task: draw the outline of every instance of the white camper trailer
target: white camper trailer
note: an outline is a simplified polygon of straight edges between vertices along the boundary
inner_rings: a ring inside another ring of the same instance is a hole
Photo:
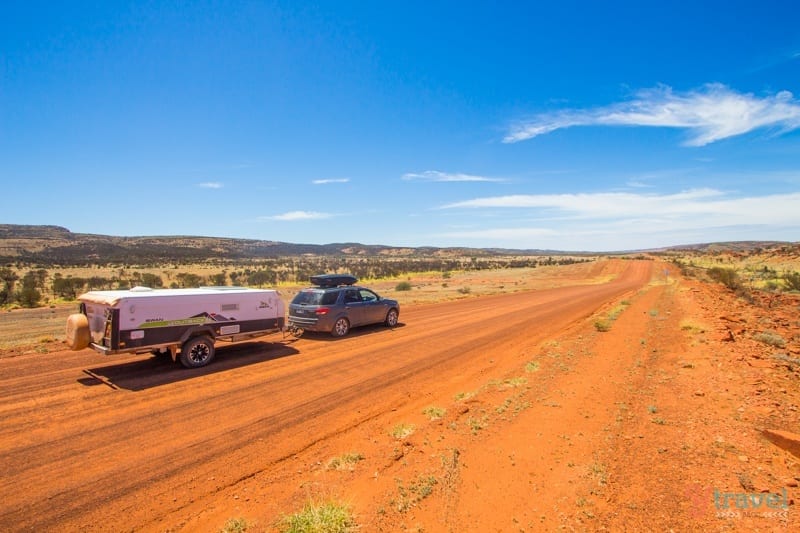
[[[152,289],[144,287],[136,287],[129,290],[91,291],[79,296],[80,312],[69,317],[67,324],[67,342],[74,351],[89,347],[107,355],[121,353],[168,353],[188,368],[202,367],[214,358],[214,344],[216,340],[235,341],[258,337],[283,330],[285,309],[277,291],[234,287],[206,287],[191,289]]]

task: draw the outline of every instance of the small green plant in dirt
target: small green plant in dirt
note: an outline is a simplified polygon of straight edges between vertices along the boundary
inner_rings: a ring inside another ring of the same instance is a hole
[[[599,319],[594,322],[594,326],[597,331],[601,332],[605,332],[610,331],[611,327],[611,321],[607,319]]]
[[[517,388],[527,384],[527,378],[519,376],[519,377],[508,378],[501,381],[499,380],[491,380],[487,385],[495,387],[499,389],[506,388]]]
[[[606,467],[603,463],[597,462],[593,462],[589,467],[589,472],[591,477],[595,478],[599,485],[605,485],[607,482],[607,471]]]
[[[226,521],[223,527],[220,531],[220,533],[245,533],[252,525],[245,519],[240,517],[238,518],[232,518]]]
[[[410,282],[406,281],[402,281],[396,285],[395,290],[399,292],[404,291],[408,291],[412,290],[412,286]]]
[[[525,371],[529,373],[538,372],[540,369],[540,365],[539,361],[532,361],[527,363],[525,367]]]
[[[438,420],[444,417],[446,410],[445,408],[433,406],[430,406],[423,409],[423,414],[431,420]]]
[[[660,417],[654,417],[652,420],[653,423],[659,425],[665,425],[666,423],[665,419],[664,419]]]
[[[685,319],[681,321],[680,326],[681,330],[689,332],[695,334],[704,333],[708,328],[704,325],[689,319]]]
[[[778,334],[774,332],[770,331],[765,331],[755,335],[754,339],[765,344],[776,347],[783,348],[787,345],[785,339]]]
[[[429,475],[420,475],[416,480],[405,486],[402,480],[396,479],[398,494],[398,499],[392,502],[395,507],[399,512],[404,513],[432,494],[434,488],[438,481],[435,476]]]
[[[463,401],[468,400],[474,397],[477,394],[474,392],[459,392],[454,397],[455,401]]]
[[[486,428],[488,424],[488,417],[484,415],[483,417],[477,418],[470,417],[468,420],[468,424],[473,435],[477,435],[479,431]]]
[[[333,458],[328,461],[327,466],[328,470],[353,470],[356,463],[364,459],[363,454],[351,452]]]
[[[390,433],[393,438],[399,439],[403,439],[411,435],[415,431],[415,427],[413,424],[401,423],[395,426]]]
[[[470,287],[466,287],[466,286],[458,289],[458,291],[460,294],[467,295],[471,293],[471,291]]]
[[[348,533],[356,531],[356,524],[348,506],[332,501],[317,503],[312,501],[307,503],[301,511],[284,518],[279,526],[279,530],[283,533]]]
[[[519,394],[505,399],[503,403],[495,409],[496,414],[505,414],[511,408],[513,415],[519,414],[521,411],[530,407],[530,402],[524,400],[522,394]]]
[[[616,306],[610,311],[608,315],[608,319],[612,321],[617,319],[620,314],[629,306],[629,302],[627,300],[623,300],[620,304]]]
[[[658,410],[656,406],[652,405],[649,405],[647,409],[651,414],[655,414]]]

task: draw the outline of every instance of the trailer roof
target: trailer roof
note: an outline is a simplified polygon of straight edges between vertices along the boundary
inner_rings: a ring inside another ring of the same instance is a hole
[[[277,294],[277,290],[269,289],[257,289],[242,287],[222,286],[218,287],[184,288],[180,289],[154,289],[146,287],[136,287],[126,290],[88,291],[77,298],[81,301],[114,306],[122,299],[133,298],[170,297],[193,295],[207,295],[256,294]]]

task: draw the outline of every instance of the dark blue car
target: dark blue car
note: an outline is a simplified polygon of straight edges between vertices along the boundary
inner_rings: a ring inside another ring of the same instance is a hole
[[[288,327],[296,336],[305,331],[329,332],[336,337],[343,337],[354,327],[382,323],[389,327],[397,326],[399,315],[399,302],[383,298],[370,289],[354,285],[357,279],[348,275],[323,275],[311,277],[311,281],[317,285],[301,290],[289,305]]]

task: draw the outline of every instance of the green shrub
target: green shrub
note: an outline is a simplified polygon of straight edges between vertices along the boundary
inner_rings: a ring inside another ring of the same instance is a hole
[[[774,332],[770,331],[765,331],[755,335],[754,338],[758,341],[768,345],[781,348],[785,347],[786,343],[785,339],[778,334]]]
[[[307,503],[301,511],[285,518],[280,529],[283,533],[347,533],[356,530],[356,524],[347,506],[332,501],[320,504],[313,502]]]
[[[712,267],[707,272],[710,278],[713,280],[721,283],[728,288],[735,291],[741,287],[741,281],[735,269],[718,267]]]
[[[800,272],[790,272],[784,275],[784,280],[789,290],[800,291]]]
[[[412,286],[410,282],[406,281],[405,281],[398,283],[395,288],[395,291],[408,291],[412,290]]]

